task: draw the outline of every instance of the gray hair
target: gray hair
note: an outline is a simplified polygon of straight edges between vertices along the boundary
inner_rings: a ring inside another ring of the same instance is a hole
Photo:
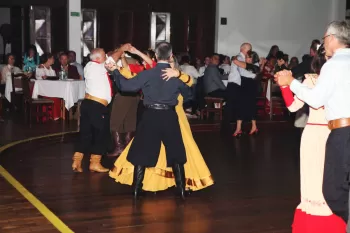
[[[250,51],[252,49],[252,45],[251,44],[246,42],[247,43],[243,43],[240,47],[240,49],[246,48],[250,48]]]
[[[102,58],[102,54],[100,52],[97,52],[90,54],[90,60],[95,60],[99,58]]]
[[[345,21],[332,21],[328,26],[326,32],[327,35],[334,35],[334,37],[338,39],[339,42],[345,45],[346,45],[350,44],[350,24]]]
[[[155,53],[156,53],[158,61],[159,60],[169,60],[172,54],[172,47],[170,43],[166,42],[160,42],[160,43],[156,45]]]

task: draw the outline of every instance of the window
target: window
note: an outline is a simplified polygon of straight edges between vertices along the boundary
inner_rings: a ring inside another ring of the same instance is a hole
[[[90,54],[91,50],[95,48],[96,48],[96,39],[97,41],[96,34],[97,33],[96,26],[97,22],[96,21],[96,10],[86,9],[82,9],[82,55],[85,57]]]
[[[160,42],[170,42],[170,13],[164,13],[152,12],[151,17],[151,43],[150,48],[154,49],[156,44]]]
[[[36,46],[39,55],[41,55],[46,52],[51,52],[51,13],[50,8],[46,7],[37,7],[31,6],[30,9],[30,42]]]

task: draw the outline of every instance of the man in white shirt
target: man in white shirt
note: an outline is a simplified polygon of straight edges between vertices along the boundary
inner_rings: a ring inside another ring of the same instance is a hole
[[[183,56],[181,60],[182,64],[183,63],[180,67],[180,70],[184,73],[185,73],[193,78],[193,84],[195,85],[197,82],[198,77],[200,77],[200,75],[196,68],[194,66],[190,65],[189,56]]]
[[[211,61],[210,57],[205,57],[204,64],[204,66],[200,67],[199,70],[199,77],[205,76],[204,75],[205,71],[207,67],[210,63],[210,59]]]
[[[92,51],[90,56],[91,60],[86,66],[84,71],[85,77],[86,91],[85,98],[81,105],[80,130],[79,135],[79,139],[73,159],[73,163],[72,165],[73,171],[82,172],[81,163],[84,153],[91,154],[90,163],[90,171],[97,172],[107,172],[110,170],[103,167],[100,162],[102,155],[106,153],[110,137],[109,122],[110,114],[107,105],[111,102],[112,94],[112,88],[110,79],[104,65],[106,58],[104,50],[97,48]]]
[[[5,98],[9,101],[7,102],[11,102],[12,82],[12,78],[11,73],[18,74],[22,73],[22,72],[19,68],[15,66],[15,55],[11,53],[10,53],[8,54],[7,54],[5,59],[6,61],[6,66],[3,67],[1,71],[1,79],[0,88],[1,94],[4,94]]]
[[[228,82],[226,91],[227,93],[227,100],[225,108],[224,113],[221,130],[224,133],[233,133],[231,128],[230,123],[235,114],[237,119],[238,106],[240,99],[241,80],[241,76],[247,76],[251,75],[251,72],[239,67],[232,62],[229,73],[228,78]],[[245,56],[247,55],[248,51],[252,50],[252,45],[249,43],[243,43],[240,47],[240,52],[237,56],[237,60],[245,62]],[[242,121],[239,121],[236,128],[237,132],[241,130]]]
[[[76,53],[73,51],[69,51],[68,54],[68,58],[70,65],[72,65],[76,67],[80,76],[81,76],[83,80],[84,78],[84,69],[82,65],[77,62],[76,61]]]
[[[328,205],[334,214],[339,216],[347,222],[349,209],[348,202],[349,195],[350,151],[350,49],[346,46],[350,44],[350,25],[344,21],[337,21],[330,23],[323,38],[327,57],[333,57],[323,66],[315,88],[311,89],[303,85],[292,77],[291,73],[287,71],[282,71],[276,75],[276,80],[280,86],[285,86],[290,85],[291,90],[295,93],[297,97],[316,109],[324,106],[329,127],[331,132],[327,141],[323,182],[323,191],[324,197]]]

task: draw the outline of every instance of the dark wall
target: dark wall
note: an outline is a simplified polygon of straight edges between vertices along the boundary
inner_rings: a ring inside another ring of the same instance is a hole
[[[99,46],[105,48],[106,51],[111,50],[123,43],[129,42],[141,49],[147,49],[150,45],[150,16],[151,12],[167,12],[171,13],[171,42],[176,53],[186,52],[188,46],[192,56],[201,58],[214,52],[215,34],[215,14],[216,0],[183,0],[171,1],[157,0],[139,1],[99,0],[98,3],[94,0],[82,0],[82,8],[91,9],[96,9],[98,13],[99,24],[98,27],[98,36]],[[190,33],[187,31],[189,26]],[[190,20],[190,25],[187,24]]]
[[[82,8],[89,9],[96,9],[98,20],[98,46],[104,48],[108,52],[123,43],[130,42],[140,49],[145,49],[149,48],[150,42],[150,16],[151,12],[167,12],[171,13],[171,42],[176,53],[186,52],[188,46],[192,56],[202,58],[214,51],[215,33],[215,14],[216,0],[176,0],[178,1],[152,0],[137,1],[135,0],[82,0]],[[20,19],[17,11],[22,7],[27,13],[30,5],[47,6],[51,7],[52,53],[67,49],[67,0],[56,0],[52,1],[44,0],[12,0],[5,3],[0,3],[0,6],[12,7],[17,10],[13,10],[14,17],[11,18],[14,25],[18,25]],[[16,40],[15,44],[17,54],[26,49],[21,47],[20,43]],[[25,46],[27,46],[29,39],[29,30],[24,30]],[[29,28],[29,22],[25,22],[25,29]],[[21,38],[17,31],[16,38]],[[187,30],[189,25],[189,35]],[[27,17],[26,13],[23,17]]]

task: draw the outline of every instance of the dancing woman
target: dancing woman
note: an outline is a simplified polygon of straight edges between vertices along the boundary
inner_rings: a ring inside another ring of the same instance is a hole
[[[300,150],[300,157],[301,201],[296,210],[292,227],[294,233],[346,233],[346,225],[343,219],[333,214],[326,202],[323,195],[322,188],[323,176],[325,157],[325,145],[330,132],[325,116],[324,107],[317,109],[310,108],[308,122],[302,134]],[[319,48],[318,53],[313,59],[311,66],[314,74],[306,74],[303,84],[310,88],[314,87],[322,66],[326,62],[325,51],[323,46]],[[295,112],[304,106],[304,102],[294,96],[289,87],[281,87],[282,94],[287,107],[291,112]]]
[[[246,62],[242,62],[236,59],[233,60],[233,63],[239,67],[245,69],[250,72],[250,77],[241,76],[241,86],[240,97],[242,98],[238,107],[237,125],[233,136],[239,138],[242,134],[242,121],[251,121],[252,125],[249,135],[253,135],[258,133],[258,129],[256,123],[256,107],[257,87],[257,83],[255,79],[256,74],[260,72],[259,61],[259,57],[257,53],[249,50],[246,56]]]
[[[179,94],[176,110],[178,117],[182,136],[186,152],[187,162],[184,166],[186,182],[186,188],[195,191],[205,188],[213,184],[214,181],[208,168],[194,139],[186,116],[183,107],[183,97]],[[155,192],[167,189],[175,185],[174,175],[172,170],[167,164],[164,145],[162,143],[159,158],[157,165],[152,168],[146,168],[143,184],[143,190]],[[123,184],[132,185],[134,173],[134,167],[131,163],[127,161],[127,157],[132,141],[131,141],[114,164],[115,166],[110,172],[109,174],[111,178],[115,179],[115,181]],[[193,79],[187,75],[182,74],[180,78],[183,81],[190,87],[193,83]],[[124,69],[119,72],[125,77],[132,78],[131,73]],[[172,69],[168,69],[166,73],[168,77],[173,77],[177,75],[172,75]],[[174,64],[173,60],[169,62],[173,69],[174,68]]]

